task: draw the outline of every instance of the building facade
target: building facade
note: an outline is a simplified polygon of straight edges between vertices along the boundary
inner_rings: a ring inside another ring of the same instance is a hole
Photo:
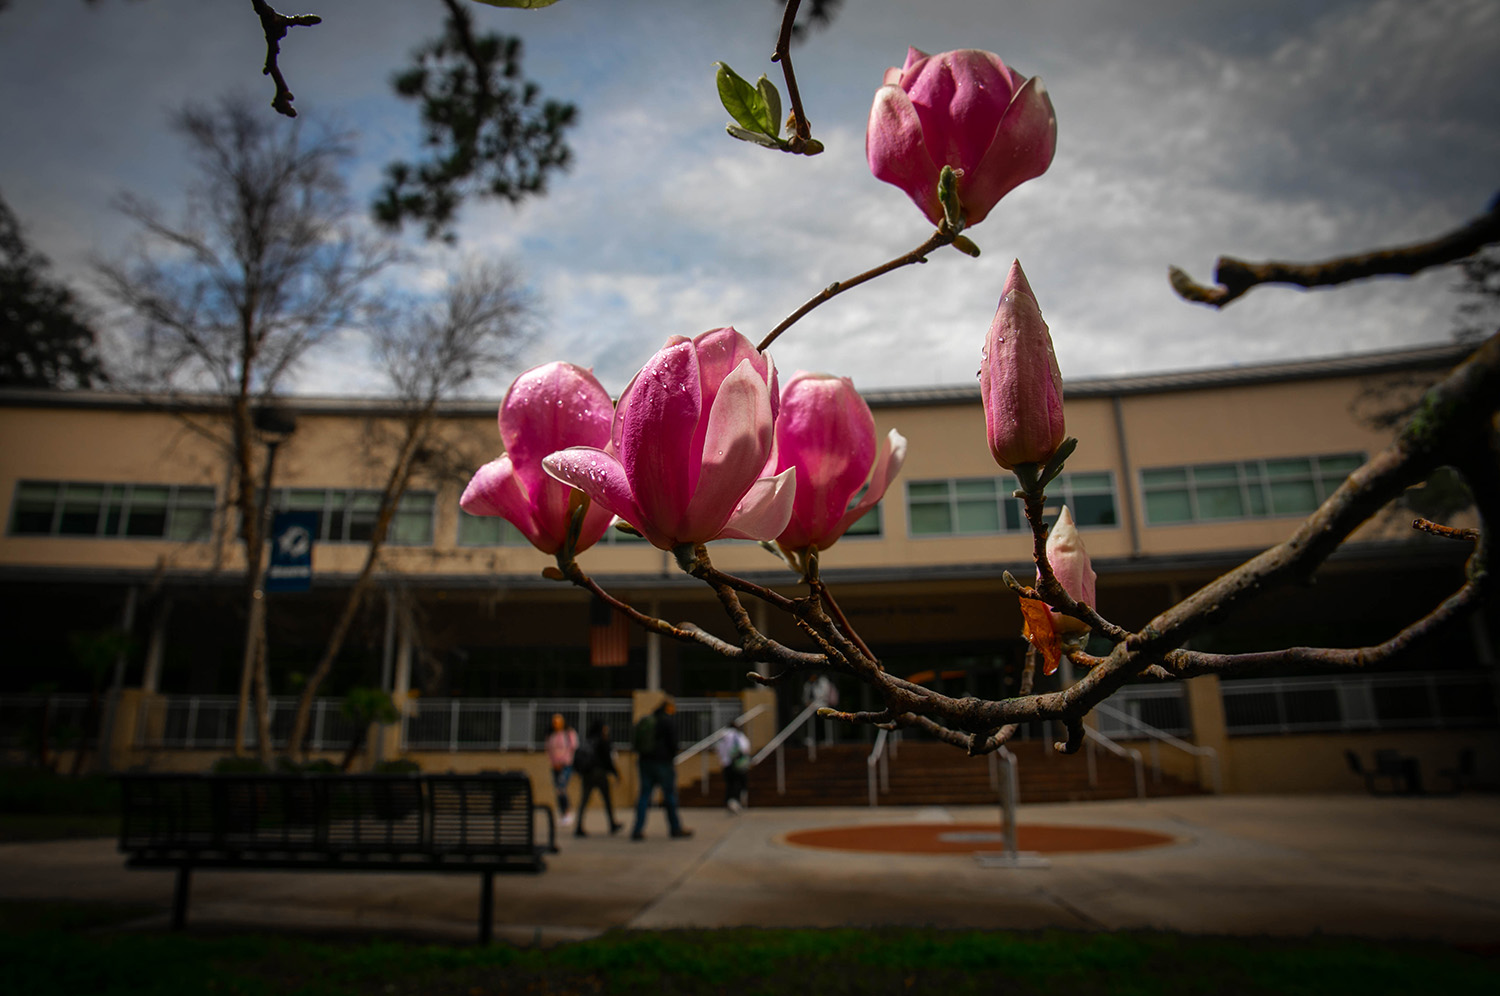
[[[160,699],[232,697],[240,679],[247,592],[222,435],[223,415],[211,400],[11,391],[0,393],[0,494],[7,503],[0,576],[12,637],[0,670],[0,703],[49,689],[81,694],[102,684]],[[1450,347],[1311,362],[1066,383],[1067,429],[1081,444],[1049,492],[1049,511],[1068,503],[1098,572],[1098,610],[1131,629],[1288,533],[1355,468],[1391,441],[1390,416],[1463,355]],[[456,501],[469,471],[499,453],[493,404],[464,402],[441,409],[438,441],[400,504],[370,597],[326,691],[378,684],[417,698],[403,744],[425,743],[419,730],[451,702],[619,701],[648,688],[695,700],[732,696],[748,687],[742,669],[693,645],[675,644],[630,628],[581,590],[542,576],[551,562],[502,521],[462,514]],[[894,427],[909,439],[906,467],[877,509],[822,557],[822,571],[851,622],[889,670],[955,694],[999,697],[1013,692],[1024,650],[1019,611],[1001,576],[1030,574],[1030,541],[1010,477],[990,459],[976,387],[868,393],[880,434]],[[1227,759],[1226,787],[1242,790],[1330,787],[1346,775],[1338,751],[1305,778],[1266,775],[1302,750],[1298,736],[1341,734],[1363,749],[1403,724],[1430,732],[1433,764],[1462,745],[1479,751],[1482,770],[1495,772],[1494,618],[1480,619],[1382,677],[1261,676],[1262,686],[1198,679],[1185,687],[1128,689],[1118,704],[1128,715],[1248,760]],[[394,433],[394,411],[380,401],[292,398],[297,428],[280,446],[269,495],[272,508],[314,513],[311,590],[267,595],[273,691],[289,695],[315,661],[365,554]],[[1396,508],[1364,525],[1309,585],[1270,592],[1195,642],[1197,649],[1234,652],[1298,645],[1358,646],[1379,642],[1425,613],[1462,583],[1464,546],[1413,533],[1409,508]],[[723,637],[734,633],[710,590],[680,572],[667,554],[619,533],[578,558],[608,590],[655,616],[692,621]],[[756,543],[727,541],[710,548],[717,566],[794,594],[794,576]],[[89,637],[122,628],[132,639],[105,674],[84,664]],[[759,606],[757,621],[773,638],[802,647],[796,627]],[[844,707],[872,704],[864,688],[841,685]],[[1444,504],[1444,482],[1435,480],[1411,501]],[[781,692],[781,718],[801,708],[796,688]]]

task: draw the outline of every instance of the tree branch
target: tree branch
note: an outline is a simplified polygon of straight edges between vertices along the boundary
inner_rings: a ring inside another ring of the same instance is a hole
[[[281,38],[285,37],[290,26],[311,26],[321,23],[321,17],[312,14],[292,15],[282,15],[263,0],[251,0],[254,10],[261,22],[265,38],[267,52],[262,74],[271,76],[277,88],[271,105],[278,113],[295,118],[297,114],[292,105],[294,98],[278,65]]]
[[[1214,279],[1219,286],[1200,285],[1179,267],[1169,267],[1169,280],[1174,290],[1186,300],[1221,308],[1256,286],[1268,283],[1288,284],[1307,288],[1336,285],[1377,275],[1411,275],[1428,268],[1453,262],[1472,255],[1486,245],[1500,240],[1500,197],[1496,197],[1486,213],[1455,230],[1432,241],[1400,247],[1395,247],[1312,263],[1277,262],[1252,263],[1226,256],[1217,261]]]

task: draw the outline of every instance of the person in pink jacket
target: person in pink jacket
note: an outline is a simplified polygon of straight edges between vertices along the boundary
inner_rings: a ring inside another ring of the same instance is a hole
[[[551,721],[552,729],[545,740],[545,749],[551,768],[562,826],[570,826],[573,821],[567,789],[573,770],[573,760],[578,744],[578,733],[568,726],[563,714],[553,714]]]

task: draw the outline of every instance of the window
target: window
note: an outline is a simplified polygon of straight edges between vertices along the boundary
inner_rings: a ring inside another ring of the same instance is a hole
[[[366,542],[372,537],[381,502],[381,492],[360,490],[283,488],[275,491],[274,511],[311,511],[318,514],[319,524],[316,539],[323,542]],[[433,543],[434,492],[407,491],[401,499],[389,526],[386,543],[399,546],[424,546]]]
[[[865,537],[878,537],[882,535],[883,529],[883,502],[878,502],[852,524],[844,533],[844,538]]]
[[[961,535],[983,535],[1023,531],[1026,527],[1022,503],[1013,496],[1020,484],[1012,475],[997,477],[912,481],[907,482],[909,533],[914,536]],[[1068,504],[1079,527],[1117,525],[1113,472],[1063,473],[1047,486],[1046,518],[1049,522],[1055,519],[1064,504]]]
[[[1145,469],[1140,474],[1147,523],[1160,524],[1306,515],[1318,507],[1366,459],[1361,453],[1246,461]]]
[[[458,545],[463,546],[530,546],[530,542],[521,531],[508,521],[498,516],[476,516],[460,510],[458,533]],[[634,545],[647,543],[643,537],[610,527],[599,542],[603,545]]]
[[[156,538],[195,542],[210,540],[215,506],[215,488],[198,486],[21,481],[16,487],[9,530],[11,535],[31,535]]]

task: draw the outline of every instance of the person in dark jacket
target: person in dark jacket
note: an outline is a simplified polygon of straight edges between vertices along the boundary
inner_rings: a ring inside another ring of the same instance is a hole
[[[643,830],[653,791],[659,786],[662,792],[662,806],[666,813],[671,838],[690,838],[693,832],[681,826],[678,807],[675,766],[675,758],[678,748],[678,737],[675,716],[675,703],[669,698],[661,703],[651,715],[654,726],[653,748],[638,752],[638,768],[640,787],[631,839],[638,841],[644,839]]]
[[[610,834],[616,834],[624,825],[616,821],[613,811],[609,780],[610,775],[619,776],[615,765],[609,727],[601,720],[596,719],[589,726],[584,746],[575,754],[574,765],[580,777],[582,785],[575,831],[575,836],[582,837],[587,836],[583,826],[584,817],[591,793],[597,790],[601,796],[608,820]]]

